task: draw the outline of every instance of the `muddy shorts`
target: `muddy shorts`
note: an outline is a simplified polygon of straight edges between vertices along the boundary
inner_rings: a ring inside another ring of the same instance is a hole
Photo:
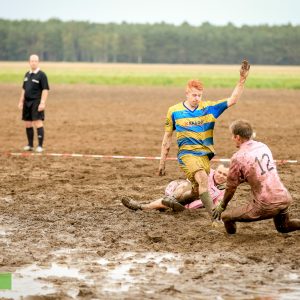
[[[186,175],[187,178],[192,184],[193,189],[197,187],[198,185],[194,177],[196,172],[200,170],[204,170],[207,174],[207,176],[210,172],[210,161],[207,155],[203,156],[186,155],[181,157],[180,162],[180,166]]]
[[[180,180],[175,180],[170,182],[167,186],[165,190],[165,195],[168,196],[174,196],[174,194],[177,188],[182,185],[184,184],[184,185],[188,184],[188,181],[183,179],[178,179]]]
[[[267,209],[262,207],[257,206],[252,200],[251,202],[245,205],[231,209],[222,213],[222,218],[225,217],[231,221],[246,222],[258,221],[260,220],[269,219],[274,217],[280,214],[284,214],[288,213],[289,203],[274,207],[268,207]]]
[[[39,103],[40,105],[40,100],[33,100],[27,101],[25,100],[24,102],[22,114],[22,120],[27,121],[45,120],[45,116],[44,111],[39,112],[38,109]]]

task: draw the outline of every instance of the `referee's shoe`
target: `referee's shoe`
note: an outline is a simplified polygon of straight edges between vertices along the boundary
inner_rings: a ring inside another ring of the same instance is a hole
[[[42,147],[40,146],[38,146],[35,150],[35,152],[40,153],[44,151]]]
[[[28,145],[27,145],[22,149],[25,151],[33,151],[34,149],[34,148]]]

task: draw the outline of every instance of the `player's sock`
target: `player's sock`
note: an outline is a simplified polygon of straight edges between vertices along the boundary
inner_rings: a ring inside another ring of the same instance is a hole
[[[173,209],[174,212],[179,212],[185,210],[185,207],[178,202],[175,197],[171,196],[165,196],[161,201],[161,203],[165,206],[169,207],[169,208]]]
[[[37,128],[38,140],[38,146],[41,147],[43,146],[44,134],[44,127],[39,127],[41,128]]]
[[[33,147],[34,131],[33,127],[28,127],[30,128],[26,128],[26,133],[28,141],[28,146]]]
[[[205,192],[200,195],[200,198],[202,202],[205,207],[206,211],[210,214],[208,215],[212,215],[213,202],[209,193],[210,192]]]

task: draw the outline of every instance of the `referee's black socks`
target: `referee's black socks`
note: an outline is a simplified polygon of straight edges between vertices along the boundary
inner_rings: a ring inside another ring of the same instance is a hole
[[[30,128],[26,128],[26,133],[28,141],[28,145],[31,147],[33,147],[34,131],[33,127],[28,127]]]
[[[38,142],[38,146],[42,147],[43,146],[44,134],[44,127],[39,127],[41,128],[37,128]]]

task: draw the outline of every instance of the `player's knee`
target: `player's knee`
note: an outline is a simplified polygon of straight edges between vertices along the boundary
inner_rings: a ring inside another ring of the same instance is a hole
[[[227,212],[223,212],[221,215],[221,218],[223,222],[227,222],[231,221],[231,219],[228,213]]]
[[[195,173],[194,177],[197,182],[199,186],[199,189],[203,187],[204,188],[208,189],[208,177],[205,171],[204,170],[200,170]]]
[[[288,228],[282,227],[276,227],[277,231],[281,233],[289,233],[290,232]]]
[[[287,214],[285,215],[279,215],[275,216],[273,220],[277,231],[281,233],[287,233],[289,232],[289,228],[288,224],[289,222],[289,218]]]
[[[208,192],[208,186],[206,185],[199,185],[198,189],[199,195],[200,195],[204,193]]]
[[[189,183],[187,182],[185,183],[183,183],[178,186],[174,192],[174,196],[175,198],[179,198],[183,197],[184,193],[191,190],[190,186],[189,188]]]
[[[226,230],[227,233],[230,234],[235,234],[237,230],[236,223],[231,221],[224,221],[224,226]]]
[[[275,223],[276,230],[281,233],[287,233],[289,232],[289,228],[284,224],[279,224]]]

